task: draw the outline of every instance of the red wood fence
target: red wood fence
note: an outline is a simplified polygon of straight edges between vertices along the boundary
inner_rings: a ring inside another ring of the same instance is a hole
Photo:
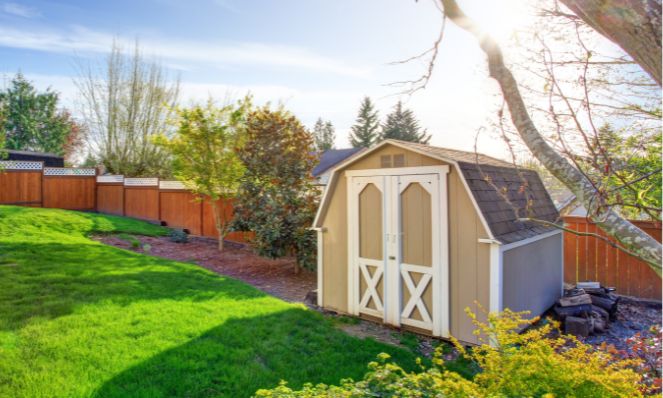
[[[125,178],[121,176],[96,176],[96,169],[62,168],[44,168],[42,162],[6,161],[0,174],[0,204],[7,204],[92,211],[136,218],[154,222],[160,222],[170,227],[186,229],[193,235],[218,238],[209,200],[204,200],[188,191],[177,181],[160,181],[156,178]],[[248,242],[251,233],[239,232],[232,232],[225,239],[241,242]],[[221,203],[226,217],[232,217],[232,203]]]
[[[652,299],[661,300],[661,278],[645,263],[611,246],[606,242],[595,237],[585,237],[566,232],[564,232],[564,276],[565,282],[574,283],[581,281],[599,281],[602,285],[616,287],[619,294]],[[593,223],[583,217],[568,216],[564,218],[566,227],[575,231],[595,233],[602,236],[607,235]],[[661,222],[632,221],[640,228],[659,241],[661,241]]]

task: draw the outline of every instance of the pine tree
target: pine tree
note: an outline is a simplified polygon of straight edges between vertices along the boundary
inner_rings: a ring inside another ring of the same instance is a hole
[[[66,150],[74,150],[81,146],[82,142],[72,143],[68,141],[73,131],[73,135],[80,135],[80,126],[76,125],[70,114],[66,111],[58,109],[59,97],[57,93],[50,90],[40,92],[19,72],[11,81],[10,86],[0,90],[0,134],[3,138],[6,149],[48,152],[60,155],[69,154]],[[76,142],[76,137],[72,137]]]
[[[403,108],[401,100],[396,105],[393,112],[387,116],[387,120],[382,126],[382,130],[380,136],[380,140],[391,139],[427,144],[431,137],[424,128],[422,131],[418,121],[411,110]]]
[[[351,127],[350,142],[353,147],[370,147],[378,139],[379,133],[379,128],[378,113],[369,97],[365,96],[361,104],[355,124]]]
[[[335,130],[332,123],[329,121],[324,121],[319,117],[313,129],[313,135],[315,142],[315,146],[319,152],[323,152],[334,148],[335,134]]]

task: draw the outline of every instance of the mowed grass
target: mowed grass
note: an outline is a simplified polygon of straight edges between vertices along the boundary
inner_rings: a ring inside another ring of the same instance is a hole
[[[168,231],[160,227],[124,218],[57,210],[0,206],[0,397],[248,397],[259,388],[273,387],[283,378],[296,388],[305,382],[337,383],[345,377],[360,378],[366,371],[366,364],[381,352],[387,352],[408,369],[414,367],[414,355],[408,351],[384,345],[370,339],[362,340],[344,334],[322,316],[301,306],[283,302],[236,280],[219,276],[194,265],[165,260],[103,245],[86,237],[93,233],[122,233],[142,235],[162,235]]]

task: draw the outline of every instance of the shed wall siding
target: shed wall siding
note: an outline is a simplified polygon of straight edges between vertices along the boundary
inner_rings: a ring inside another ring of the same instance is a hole
[[[562,234],[560,233],[538,241],[503,252],[503,306],[514,311],[531,311],[531,316],[538,316],[551,307],[561,294],[562,276]]]
[[[330,203],[324,223],[326,230],[323,234],[324,251],[323,270],[323,306],[344,313],[348,313],[348,282],[347,263],[348,255],[347,238],[348,234],[347,225],[347,177],[341,176],[334,187],[327,187],[333,190],[333,199]]]
[[[482,320],[483,316],[474,302],[479,302],[485,309],[489,306],[489,244],[478,243],[478,239],[489,238],[475,210],[456,169],[452,166],[448,176],[450,281],[450,330],[452,335],[464,342],[477,343],[476,337],[472,333],[474,328],[464,309],[470,307]],[[335,182],[327,187],[331,199],[322,220],[323,234],[323,306],[346,314],[348,311],[347,261],[348,257],[347,230],[347,178],[341,175]],[[446,163],[433,158],[392,146],[387,146],[376,152],[349,165],[345,170],[379,169],[381,165],[381,155],[405,154],[405,167],[441,165]]]

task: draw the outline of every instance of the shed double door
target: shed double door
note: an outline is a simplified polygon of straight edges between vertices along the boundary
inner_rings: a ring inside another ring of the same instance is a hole
[[[356,176],[350,177],[349,237],[351,250],[350,263],[351,308],[356,315],[363,314],[380,318],[386,323],[397,326],[407,325],[428,331],[434,335],[447,335],[443,331],[442,319],[445,315],[448,294],[443,295],[442,255],[440,246],[441,236],[440,173],[422,174]]]

